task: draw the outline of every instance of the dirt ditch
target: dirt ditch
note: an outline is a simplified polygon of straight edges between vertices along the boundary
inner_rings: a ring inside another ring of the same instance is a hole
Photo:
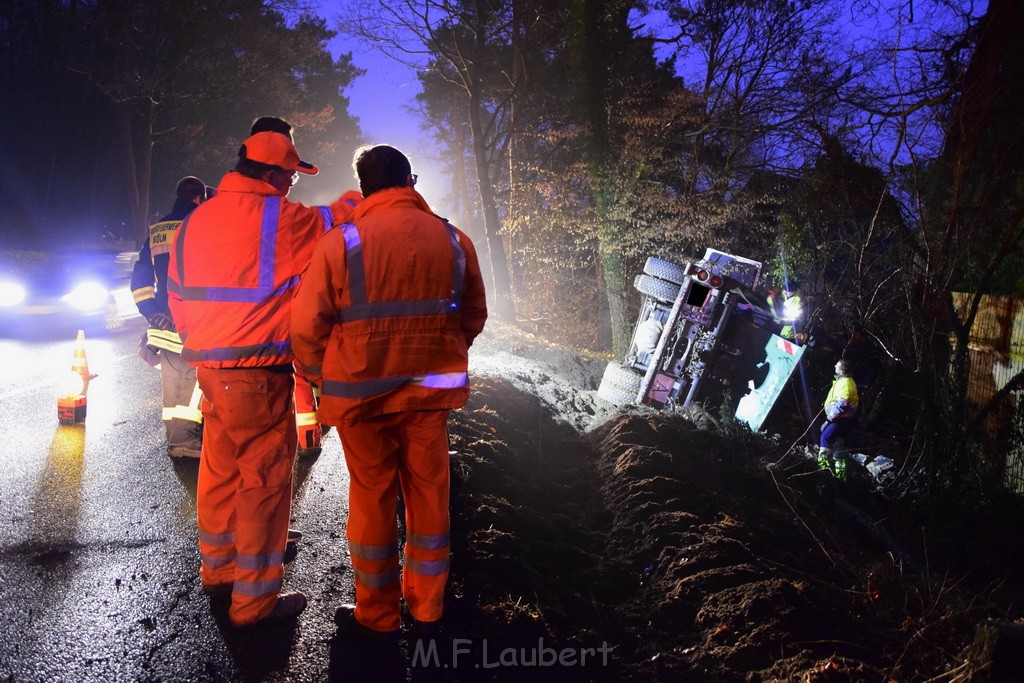
[[[779,463],[781,448],[766,437],[681,416],[639,412],[616,414],[582,435],[552,402],[507,377],[476,376],[469,405],[453,414],[450,436],[457,452],[448,641],[458,640],[450,659],[429,672],[445,680],[885,681],[925,680],[953,667],[968,645],[979,613],[961,609],[957,593],[909,569],[896,542],[871,523],[871,515],[851,516],[851,502],[807,460],[790,454]],[[428,672],[414,662],[413,675]]]

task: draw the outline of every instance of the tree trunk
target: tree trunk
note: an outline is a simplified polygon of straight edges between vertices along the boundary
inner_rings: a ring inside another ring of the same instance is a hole
[[[473,138],[474,154],[480,198],[484,221],[484,228],[489,254],[489,261],[492,273],[493,312],[497,317],[513,323],[516,319],[511,293],[508,263],[500,231],[501,225],[495,197],[481,122],[480,104],[476,93],[471,93],[469,114]]]

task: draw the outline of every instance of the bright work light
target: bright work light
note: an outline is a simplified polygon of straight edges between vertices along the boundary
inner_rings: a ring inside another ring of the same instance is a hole
[[[802,307],[800,301],[797,299],[788,299],[783,302],[783,319],[787,321],[794,321],[800,318],[802,314]]]

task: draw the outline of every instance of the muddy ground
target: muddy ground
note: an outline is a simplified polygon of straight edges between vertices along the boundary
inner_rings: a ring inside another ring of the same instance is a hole
[[[509,328],[492,327],[473,349],[473,392],[467,408],[454,412],[450,430],[455,452],[452,563],[445,632],[436,656],[412,653],[414,680],[894,681],[977,680],[983,664],[968,657],[976,626],[985,619],[1020,619],[1019,535],[1014,527],[976,530],[965,543],[898,508],[864,469],[855,468],[851,482],[837,483],[782,437],[758,434],[706,413],[668,414],[638,409],[619,411],[593,396],[606,360],[556,348]]]

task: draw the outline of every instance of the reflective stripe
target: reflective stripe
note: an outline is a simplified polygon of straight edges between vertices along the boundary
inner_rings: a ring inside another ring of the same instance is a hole
[[[226,555],[212,555],[204,553],[201,555],[203,563],[212,569],[217,569],[226,566],[235,560],[236,556],[235,552],[233,551]]]
[[[277,579],[264,581],[250,582],[242,581],[235,579],[233,589],[234,593],[251,597],[259,597],[279,593],[283,584],[283,579]]]
[[[453,373],[440,373],[430,374],[416,380],[413,384],[419,384],[425,387],[432,388],[440,388],[444,389],[459,388],[467,385],[468,381],[468,374],[464,372],[455,372]]]
[[[349,548],[352,556],[367,560],[385,560],[397,554],[397,547],[395,544],[381,545],[363,545],[349,542]]]
[[[353,574],[355,579],[370,588],[378,589],[391,584],[398,582],[400,577],[399,570],[395,569],[380,573],[372,573],[353,568]]]
[[[346,247],[346,259],[349,283],[350,300],[352,305],[366,304],[365,279],[365,270],[362,256],[361,241],[357,227],[351,223],[347,223],[342,226]]]
[[[320,211],[324,221],[324,232],[326,232],[332,228],[334,219],[329,206],[318,206],[314,207]]]
[[[317,365],[315,366],[309,366],[304,368],[305,372],[309,375],[317,376],[322,374],[322,365]],[[318,386],[313,387],[314,394],[318,399],[320,395],[320,390]]]
[[[132,291],[134,302],[137,303],[144,300],[155,298],[155,288],[152,286],[144,286],[146,287],[141,287]]]
[[[273,287],[276,250],[276,243],[281,203],[281,197],[275,196],[264,198],[259,257],[260,268],[258,278],[258,286],[264,289]]]
[[[466,266],[466,256],[464,250],[459,242],[458,234],[453,226],[449,223],[445,222],[445,226],[448,230],[452,245],[453,250],[452,293],[452,299],[456,304],[455,308],[459,308],[462,300]]]
[[[399,377],[368,380],[361,382],[348,382],[333,380],[324,381],[321,389],[324,396],[330,396],[344,398],[364,398],[394,390],[406,385],[417,385],[429,388],[442,389],[460,388],[467,385],[468,375],[463,371],[453,373],[440,373],[421,376]]]
[[[147,345],[156,348],[163,349],[181,354],[182,344],[181,339],[177,332],[150,328],[147,331]]]
[[[291,341],[277,341],[254,345],[235,347],[222,347],[211,349],[195,350],[187,348],[183,348],[181,355],[184,360],[191,361],[216,360],[233,360],[249,358],[270,358],[291,354]]]
[[[201,403],[203,396],[201,388],[200,389],[199,385],[197,380],[194,385],[192,395],[188,407],[196,411],[199,417],[194,421],[202,422]]]
[[[174,419],[179,419],[198,423],[202,423],[202,414],[200,410],[187,406],[178,405],[173,407],[164,407],[162,410],[162,420],[167,421]]]
[[[299,427],[309,426],[317,424],[316,412],[305,412],[303,413],[296,413],[296,426]]]
[[[283,565],[284,552],[270,552],[257,555],[239,555],[237,558],[237,566],[242,569],[251,570],[260,570],[281,565]]]
[[[213,546],[224,546],[234,543],[235,539],[235,532],[226,532],[222,534],[212,534],[199,530],[199,540]]]
[[[411,546],[423,549],[440,549],[447,548],[450,542],[449,538],[449,534],[435,535],[409,534],[407,539]]]
[[[346,307],[336,316],[335,320],[340,323],[350,321],[389,317],[404,317],[452,314],[459,312],[459,302],[449,299],[431,300],[387,301],[357,304]]]
[[[181,353],[183,346],[180,342],[178,343],[169,342],[163,339],[151,340],[147,339],[147,346],[158,349],[160,349],[179,354]]]
[[[426,576],[436,576],[449,570],[449,558],[435,561],[423,561],[407,558],[405,558],[405,567],[414,573]]]
[[[275,289],[273,286],[249,288],[239,287],[180,287],[175,290],[184,299],[192,301],[211,301],[237,303],[254,303],[264,301],[281,295],[297,286],[299,282],[299,276],[294,276]]]

